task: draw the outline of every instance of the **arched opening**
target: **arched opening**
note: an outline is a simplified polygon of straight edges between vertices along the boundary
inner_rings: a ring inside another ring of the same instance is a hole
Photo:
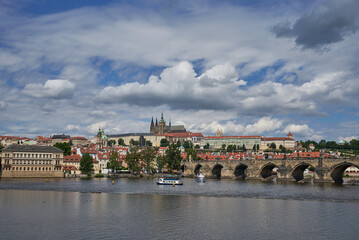
[[[300,181],[306,177],[313,177],[313,175],[314,167],[311,165],[307,163],[302,163],[293,168],[292,175],[293,177],[297,182]]]
[[[185,164],[181,165],[181,168],[180,168],[182,172],[184,172],[186,168]]]
[[[201,164],[197,164],[194,170],[195,177],[196,176],[200,173],[200,170],[202,166]]]
[[[237,177],[239,179],[244,180],[245,178],[245,171],[248,167],[247,165],[240,163],[242,164],[237,165],[234,172],[235,177]]]
[[[221,170],[223,167],[222,165],[218,164],[217,164],[213,167],[212,172],[212,176],[213,174],[216,178],[220,179],[221,177]]]
[[[357,168],[359,167],[351,163],[344,162],[337,165],[332,168],[330,176],[334,181],[334,182],[338,183],[342,183],[344,182],[343,177],[343,175],[346,169],[353,166]]]
[[[276,169],[278,169],[278,168],[275,164],[271,163],[270,163],[266,165],[261,169],[260,175],[264,178],[264,179],[269,177],[273,175],[276,175]]]

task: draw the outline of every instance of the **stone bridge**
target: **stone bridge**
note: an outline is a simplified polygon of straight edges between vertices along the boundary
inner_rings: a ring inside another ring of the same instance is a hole
[[[240,160],[214,161],[196,161],[182,162],[181,168],[185,176],[194,177],[201,171],[207,178],[235,178],[244,180],[245,179],[264,179],[271,176],[273,173],[273,169],[277,168],[277,180],[298,181],[302,180],[304,177],[304,170],[311,166],[314,170],[314,182],[332,182],[343,183],[343,174],[346,168],[353,165],[359,168],[359,158],[338,159],[314,158],[312,159],[276,159],[254,160],[256,159]]]

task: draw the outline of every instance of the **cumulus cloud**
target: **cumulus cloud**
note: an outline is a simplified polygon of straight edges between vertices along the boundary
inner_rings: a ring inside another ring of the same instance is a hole
[[[245,133],[248,134],[262,134],[266,132],[273,131],[278,129],[282,126],[283,122],[284,121],[279,119],[267,117],[263,117],[253,124],[250,124],[245,127]]]
[[[22,92],[27,95],[31,97],[38,98],[65,99],[72,98],[73,96],[74,91],[75,87],[75,84],[67,80],[55,79],[57,80],[47,80],[44,85],[40,84],[27,84],[24,88]]]
[[[345,0],[341,1],[325,1],[326,5],[321,5],[313,9],[305,14],[294,23],[292,27],[289,22],[284,22],[274,26],[272,30],[277,37],[285,37],[294,38],[297,45],[302,47],[304,49],[317,49],[343,40],[344,36],[355,33],[358,28],[358,24],[357,19],[359,15],[359,2],[356,0]]]
[[[323,137],[323,136],[317,133],[311,128],[306,124],[290,124],[286,126],[282,132],[282,133],[286,133],[290,132],[295,136],[293,137],[297,138],[304,139],[302,138],[318,141],[324,138]]]
[[[235,68],[229,64],[217,65],[204,73],[201,76],[197,77],[195,72],[191,63],[185,61],[179,63],[172,67],[164,69],[160,76],[151,76],[147,83],[142,84],[138,82],[134,82],[128,83],[115,87],[110,86],[105,88],[100,91],[97,97],[99,102],[108,103],[126,103],[131,105],[146,106],[151,106],[168,105],[174,109],[227,109],[234,105],[230,95],[234,95],[239,87],[245,84],[243,80],[237,80],[238,77]]]
[[[5,109],[6,105],[5,102],[1,101],[0,102],[0,110]]]
[[[347,137],[338,137],[338,141],[344,141],[349,142],[354,139],[358,139],[359,137],[359,136],[349,136]]]

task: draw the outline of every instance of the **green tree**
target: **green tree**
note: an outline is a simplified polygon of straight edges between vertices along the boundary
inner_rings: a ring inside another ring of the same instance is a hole
[[[276,150],[276,144],[272,142],[269,147],[270,148],[274,150],[275,148]]]
[[[236,149],[235,145],[228,145],[227,148],[227,152],[231,152],[236,150]]]
[[[168,140],[164,138],[165,139],[161,139],[160,144],[161,147],[168,147],[169,145],[169,141]]]
[[[156,162],[159,173],[160,172],[161,174],[162,170],[166,164],[166,160],[165,156],[163,156],[159,155],[158,157],[157,155]]]
[[[171,171],[180,169],[180,164],[183,159],[182,158],[180,150],[178,149],[176,144],[171,144],[167,150],[166,151],[165,157],[166,159],[168,169]]]
[[[187,155],[186,160],[189,161],[190,156],[192,160],[193,161],[197,161],[201,158],[197,156],[197,151],[195,149],[191,148],[190,148],[185,150],[187,153]]]
[[[125,146],[125,143],[123,139],[121,138],[119,138],[118,141],[118,145],[123,146]]]
[[[247,150],[245,146],[245,144],[243,144],[242,148],[245,153]]]
[[[121,164],[119,160],[119,156],[117,151],[112,151],[109,158],[109,162],[107,164],[107,168],[112,170],[112,171],[121,169]]]
[[[54,147],[58,148],[62,150],[63,150],[64,154],[64,156],[72,155],[71,154],[71,148],[69,144],[69,143],[64,142],[61,142],[54,144]]]
[[[114,140],[109,140],[108,143],[109,146],[112,146],[116,144],[116,141]]]
[[[196,149],[200,149],[200,147],[197,143],[194,147]]]
[[[136,173],[140,171],[141,170],[140,163],[140,155],[137,148],[135,147],[134,147],[130,149],[131,150],[127,152],[126,156],[125,161],[127,165],[129,170],[133,172],[131,173]]]
[[[72,146],[73,144],[73,142],[70,138],[69,143],[69,145]]]
[[[181,147],[181,145],[182,145],[180,140],[178,140],[176,144],[177,144],[177,147]]]
[[[152,142],[150,140],[146,140],[145,143],[146,146],[151,146],[149,147],[153,146]]]
[[[142,156],[140,156],[144,167],[147,173],[151,173],[154,170],[152,166],[152,163],[156,156],[156,151],[152,148],[146,148],[139,154]]]
[[[225,150],[226,148],[226,144],[222,144],[222,150]]]
[[[183,146],[186,150],[187,149],[193,148],[193,145],[191,141],[184,141]]]
[[[209,149],[210,145],[211,144],[207,143],[203,146],[203,149]]]
[[[89,174],[93,169],[93,159],[90,155],[89,153],[84,153],[80,161],[80,170],[82,173]]]

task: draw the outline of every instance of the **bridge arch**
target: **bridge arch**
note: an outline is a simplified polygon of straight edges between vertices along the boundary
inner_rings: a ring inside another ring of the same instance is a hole
[[[213,168],[212,169],[212,175],[219,179],[221,178],[221,171],[223,167],[221,164],[215,164]]]
[[[330,170],[330,177],[335,181],[333,182],[339,183],[343,183],[343,174],[346,169],[351,166],[355,166],[355,167],[359,168],[359,166],[355,164],[348,162],[343,162],[333,166]]]
[[[194,174],[197,175],[199,174],[200,170],[202,167],[202,165],[198,163],[195,167],[194,170]]]
[[[309,167],[315,168],[310,164],[305,162],[303,162],[299,164],[294,167],[291,173],[292,176],[297,182],[303,179],[304,179],[304,171]]]
[[[248,167],[248,166],[242,163],[238,164],[235,168],[234,173],[235,177],[237,177],[239,179],[244,180],[246,175],[245,172],[245,171]]]
[[[185,164],[182,164],[180,168],[182,172],[186,172],[185,171],[187,167]]]
[[[272,174],[273,169],[277,167],[277,168],[279,167],[275,164],[273,163],[270,163],[266,164],[262,167],[260,171],[260,176],[261,174],[262,178],[266,178],[271,176]]]

